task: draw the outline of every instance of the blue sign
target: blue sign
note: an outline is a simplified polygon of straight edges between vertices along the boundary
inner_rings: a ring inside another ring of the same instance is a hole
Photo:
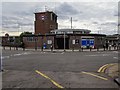
[[[94,46],[94,39],[82,39],[81,47],[82,46]]]
[[[90,40],[90,46],[94,46],[94,40]]]
[[[86,46],[86,42],[87,44],[86,40],[87,39],[82,39],[82,46]]]

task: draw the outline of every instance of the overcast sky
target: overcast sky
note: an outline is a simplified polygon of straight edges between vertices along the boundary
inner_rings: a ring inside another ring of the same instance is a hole
[[[114,2],[111,0],[111,2],[105,1],[107,2],[95,2],[87,0],[87,2],[78,1],[70,2],[59,1],[59,0],[56,2],[39,2],[36,0],[36,2],[24,2],[18,2],[14,0],[6,0],[0,4],[0,7],[2,7],[2,13],[0,13],[0,17],[2,18],[2,22],[1,23],[2,27],[1,29],[3,34],[7,32],[11,34],[9,35],[17,35],[25,31],[34,32],[34,13],[37,12],[41,12],[45,11],[45,6],[46,8],[46,10],[53,11],[57,14],[58,18],[58,27],[59,29],[66,28],[70,28],[70,19],[72,16],[73,22],[73,28],[78,29],[82,29],[82,28],[91,30],[92,32],[92,33],[111,34],[115,34],[117,33],[118,17],[118,4],[117,0],[114,0]]]

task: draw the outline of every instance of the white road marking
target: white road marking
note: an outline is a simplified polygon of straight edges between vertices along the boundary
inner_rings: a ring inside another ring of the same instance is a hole
[[[118,53],[118,51],[113,51],[113,53]]]
[[[118,59],[118,57],[113,57],[113,59]]]
[[[15,54],[12,56],[19,56],[23,54],[21,54]]]
[[[63,54],[64,54],[64,52],[60,53]]]
[[[1,59],[7,59],[13,56],[18,56],[32,54],[29,52],[23,52],[25,53],[13,54],[12,56],[12,54],[9,56],[1,56]]]
[[[41,54],[47,53],[45,52],[41,52]]]
[[[112,54],[96,54],[92,55],[84,55],[87,56],[95,56],[93,57],[98,56],[110,56]]]
[[[9,56],[1,56],[1,59],[5,59],[11,57]]]

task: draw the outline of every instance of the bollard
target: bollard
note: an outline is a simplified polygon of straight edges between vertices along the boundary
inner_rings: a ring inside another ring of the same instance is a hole
[[[115,45],[114,47],[114,51],[116,49]]]
[[[14,49],[15,51],[15,47],[14,45]]]
[[[82,50],[83,52],[83,48],[82,46]]]
[[[43,51],[43,45],[41,48],[41,51]]]
[[[51,48],[50,46],[51,49],[51,53],[53,50],[53,46],[51,44]]]
[[[91,46],[90,48],[90,52],[92,50]]]
[[[74,46],[72,49],[73,53],[74,51]]]
[[[79,50],[80,53],[81,49],[81,47]]]
[[[51,49],[51,53],[53,50],[54,49]]]
[[[51,53],[53,50],[53,48],[51,48]]]
[[[97,51],[99,51],[99,48],[97,46]]]
[[[25,50],[25,46],[22,46],[23,50],[24,52]]]
[[[16,47],[16,50],[18,50],[18,47]]]
[[[118,46],[118,50],[120,50],[120,46]]]
[[[11,47],[10,45],[10,49],[11,51]]]
[[[109,47],[109,52],[111,49],[111,47]]]
[[[5,46],[3,48],[5,51]]]
[[[104,46],[104,50],[105,52],[105,48]]]
[[[37,47],[35,47],[35,50],[37,50]]]
[[[119,50],[119,47],[117,45],[117,50]]]
[[[25,51],[25,46],[22,47],[23,51]]]

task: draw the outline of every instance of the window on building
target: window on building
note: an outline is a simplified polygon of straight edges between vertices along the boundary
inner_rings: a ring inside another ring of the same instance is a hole
[[[27,37],[27,41],[30,42],[34,42],[35,40],[38,41],[38,38],[34,37]]]
[[[75,42],[75,44],[79,44],[79,39],[76,39]]]

